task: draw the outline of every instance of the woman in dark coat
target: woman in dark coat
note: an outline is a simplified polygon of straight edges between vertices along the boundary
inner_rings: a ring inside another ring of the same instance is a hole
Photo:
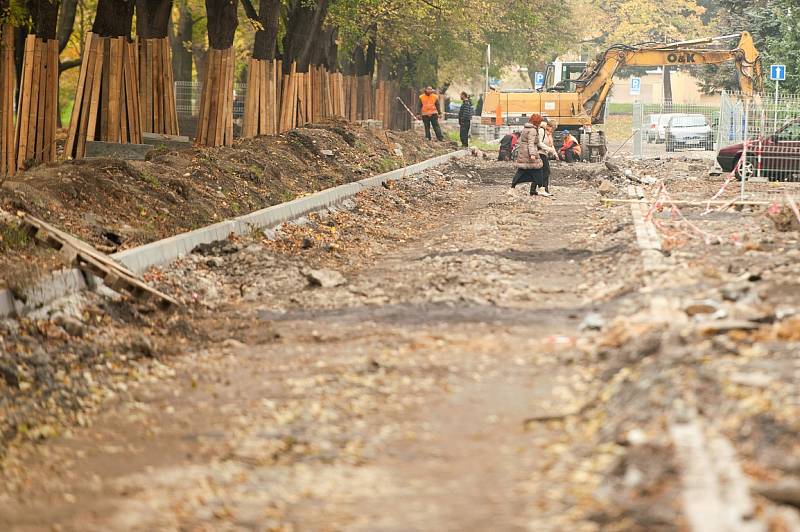
[[[533,114],[525,125],[519,140],[519,149],[516,161],[517,171],[512,181],[512,188],[515,188],[518,183],[531,182],[530,195],[538,195],[538,187],[544,187],[543,170],[543,162],[539,153],[540,149],[544,151],[543,143],[539,138],[538,129],[543,120],[542,116],[538,114]]]
[[[469,147],[469,140],[473,110],[471,102],[467,93],[462,91],[461,95],[462,103],[459,112],[460,138],[462,147],[466,148]]]

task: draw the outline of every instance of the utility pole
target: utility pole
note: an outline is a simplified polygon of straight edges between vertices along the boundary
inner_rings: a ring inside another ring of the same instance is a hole
[[[485,92],[488,93],[489,89],[489,72],[491,60],[491,45],[487,43],[486,59],[485,82]]]

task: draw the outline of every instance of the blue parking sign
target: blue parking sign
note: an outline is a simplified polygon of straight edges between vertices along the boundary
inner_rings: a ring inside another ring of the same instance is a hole
[[[535,72],[535,77],[534,75],[535,82],[535,86],[534,88],[538,90],[544,86],[545,75],[544,72]]]
[[[641,91],[641,78],[637,77],[632,77],[630,83],[630,95],[640,95]]]
[[[770,70],[770,80],[775,81],[785,81],[786,77],[786,65],[771,65]]]

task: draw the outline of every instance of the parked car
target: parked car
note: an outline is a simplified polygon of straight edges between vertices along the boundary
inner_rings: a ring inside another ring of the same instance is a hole
[[[721,149],[716,158],[724,172],[734,172],[737,178],[748,178],[758,175],[758,169],[760,165],[761,175],[771,180],[792,181],[800,180],[800,116],[788,122],[771,134],[747,141],[747,157],[743,164],[739,165],[744,149],[744,143],[735,144]]]
[[[658,128],[661,114],[650,114],[645,122],[646,126],[645,137],[647,143],[653,143],[658,141]]]
[[[680,113],[667,113],[665,114],[657,114],[658,120],[654,127],[648,128],[648,132],[652,131],[653,132],[648,134],[648,141],[651,137],[653,142],[661,144],[665,142],[666,130],[670,120],[674,117],[683,115]]]
[[[665,131],[665,145],[668,152],[674,151],[680,148],[701,148],[705,150],[709,150],[713,149],[713,138],[712,129],[704,115],[700,114],[686,114],[672,117],[669,121]]]

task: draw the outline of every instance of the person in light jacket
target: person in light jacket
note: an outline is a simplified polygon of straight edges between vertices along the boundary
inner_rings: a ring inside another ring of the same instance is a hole
[[[550,158],[557,159],[558,153],[554,147],[553,132],[557,123],[551,119],[546,119],[540,126],[538,131],[540,140],[544,145],[545,149],[539,151],[543,162],[542,175],[543,189],[540,194],[547,197],[551,196],[549,188],[551,170],[550,163]]]
[[[531,182],[530,195],[539,195],[538,188],[544,186],[543,170],[544,162],[540,152],[548,153],[548,148],[540,138],[539,127],[543,121],[543,117],[538,114],[533,114],[525,125],[519,141],[519,150],[516,161],[517,171],[512,181],[512,189],[522,182]]]

